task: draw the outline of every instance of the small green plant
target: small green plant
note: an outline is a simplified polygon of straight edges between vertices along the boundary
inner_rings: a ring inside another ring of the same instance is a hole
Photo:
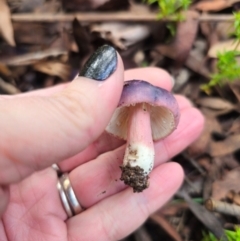
[[[217,54],[218,61],[217,64],[217,72],[211,76],[211,78],[210,82],[206,84],[201,86],[201,89],[208,93],[209,93],[212,87],[217,85],[221,85],[227,82],[232,82],[240,79],[240,66],[236,58],[236,57],[240,55],[240,52],[236,50],[240,42],[240,12],[236,12],[238,13],[233,13],[234,17],[234,31],[233,36],[235,37],[235,41],[237,42],[235,49],[230,51],[224,51],[220,53]]]
[[[240,227],[236,227],[235,230],[236,231],[226,230],[225,229],[225,233],[227,237],[228,241],[240,241]],[[203,235],[203,239],[201,241],[221,241],[221,239],[219,240],[211,233],[208,233],[204,232]]]
[[[226,51],[222,53],[218,53],[217,58],[218,56],[217,69],[217,73],[213,74],[209,83],[206,84],[201,86],[201,87],[204,91],[209,92],[212,86],[221,85],[226,82],[231,82],[240,79],[240,67],[236,59],[236,56],[240,54],[240,52],[235,50],[232,51]]]
[[[175,20],[179,21],[183,19],[183,16],[181,15],[181,11],[186,10],[187,10],[190,4],[191,4],[191,0],[151,0],[144,0],[150,5],[156,3],[157,3],[159,8],[159,12],[157,16],[160,19],[162,19],[170,17],[174,20]]]

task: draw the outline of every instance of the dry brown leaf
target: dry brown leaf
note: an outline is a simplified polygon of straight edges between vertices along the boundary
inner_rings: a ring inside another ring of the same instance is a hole
[[[14,37],[14,33],[12,24],[11,19],[11,15],[10,10],[5,0],[0,0],[0,33],[5,40],[6,40],[9,45],[13,46],[17,45],[15,43]]]
[[[235,107],[232,103],[228,101],[221,98],[211,97],[203,97],[198,100],[197,103],[204,107],[217,110],[228,110],[230,111],[234,109]]]
[[[68,80],[70,76],[70,72],[71,70],[70,66],[64,63],[59,62],[51,60],[46,60],[37,63],[33,65],[33,69],[37,71],[42,72],[51,76],[57,76],[63,80]]]
[[[229,39],[230,35],[234,32],[234,26],[232,22],[220,22],[220,21],[216,23],[216,25],[215,29],[216,33],[218,36],[219,40],[225,40]]]
[[[8,3],[12,11],[17,12],[34,12],[37,8],[41,8],[42,4],[43,6],[45,2],[45,0],[13,0],[7,0]]]
[[[206,12],[207,11],[219,11],[229,7],[233,5],[235,3],[240,1],[238,0],[206,0],[204,1],[200,1],[192,7],[195,9]]]
[[[233,82],[235,83],[229,83],[229,86],[232,91],[239,102],[240,102],[240,82],[238,81]]]
[[[210,115],[208,113],[205,109],[202,109],[202,111],[205,117],[205,122],[204,129],[201,135],[194,143],[189,146],[187,150],[190,156],[198,156],[204,153],[208,153],[209,151],[209,146],[211,139],[211,134],[214,132],[222,133],[222,129],[218,121]]]
[[[160,225],[160,227],[161,227],[176,241],[183,241],[181,237],[173,226],[165,219],[163,215],[159,214],[154,214],[150,216],[150,219],[154,220],[156,223]]]
[[[234,134],[236,135],[231,135],[227,137],[224,141],[220,141],[214,142],[212,141],[210,144],[210,152],[209,152],[211,156],[216,157],[226,155],[236,151],[239,149],[240,149],[240,134]]]
[[[96,32],[100,33],[101,37],[111,42],[116,46],[121,49],[125,49],[129,46],[134,44],[148,37],[150,33],[150,27],[144,24],[139,24],[111,23],[102,23],[100,24],[95,24],[91,25],[90,30],[91,28],[91,32]]]
[[[162,52],[160,53],[175,60],[180,64],[181,64],[185,62],[193,45],[193,43],[196,37],[196,35],[198,28],[198,18],[199,14],[195,11],[190,11],[190,10],[186,12],[186,17],[185,21],[179,23],[177,27],[177,31],[174,42],[172,44],[168,45],[159,45],[156,47],[157,51]]]
[[[109,1],[110,0],[87,0],[89,1],[83,0],[73,0],[69,1],[67,0],[63,0],[62,2],[64,9],[72,11],[80,11],[93,10],[99,7]]]
[[[1,77],[0,79],[0,89],[6,93],[7,94],[17,94],[21,93],[21,91],[13,85],[4,81]]]
[[[219,42],[215,44],[210,48],[208,52],[208,56],[212,58],[217,58],[217,54],[220,53],[224,52],[225,51],[234,51],[232,50],[240,51],[240,46],[237,41],[235,41],[231,39],[230,40]]]
[[[240,133],[240,118],[238,118],[234,120],[230,128],[228,129],[226,134],[229,135],[229,134]]]
[[[167,204],[158,211],[155,213],[157,214],[159,213],[165,216],[176,216],[179,212],[181,210],[188,209],[188,204],[185,202],[168,202]]]
[[[129,0],[84,0],[70,0],[72,1],[66,0],[62,0],[63,8],[63,9],[74,12],[79,11],[99,10],[104,11],[118,11],[128,9],[130,5]]]
[[[236,192],[237,194],[240,190],[240,184],[239,180],[240,172],[240,167],[238,167],[226,173],[226,174],[222,180],[218,180],[214,182],[212,187],[213,189],[212,196],[213,198],[218,200],[226,198],[227,195],[230,190],[232,190]]]
[[[205,62],[205,58],[201,59],[196,57],[194,53],[191,52],[193,51],[191,51],[186,61],[185,65],[193,71],[200,74],[201,75],[207,78],[209,78],[210,74],[209,70],[208,69],[207,67],[206,69]]]
[[[42,59],[49,57],[53,57],[61,55],[67,54],[67,50],[63,50],[60,48],[58,49],[48,49],[40,51],[32,52],[20,55],[6,56],[1,55],[0,58],[1,63],[5,64],[6,65],[17,66],[21,66],[26,65],[33,64],[37,62]]]

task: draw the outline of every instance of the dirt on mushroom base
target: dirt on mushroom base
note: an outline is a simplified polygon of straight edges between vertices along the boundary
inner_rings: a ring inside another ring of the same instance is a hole
[[[138,166],[132,167],[129,163],[125,166],[120,166],[122,173],[120,180],[124,181],[125,184],[131,187],[132,187],[134,192],[141,192],[145,189],[149,187],[149,176],[145,174],[143,169]]]

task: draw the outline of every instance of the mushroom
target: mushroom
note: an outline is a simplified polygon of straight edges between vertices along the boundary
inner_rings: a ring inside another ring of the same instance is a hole
[[[166,90],[153,85],[148,82],[140,80],[131,80],[125,82],[118,106],[115,111],[106,129],[107,132],[115,136],[127,141],[123,163],[121,167],[122,173],[120,180],[124,181],[125,184],[131,186],[134,192],[141,192],[149,186],[149,174],[153,168],[155,155],[153,140],[156,141],[165,137],[172,133],[176,128],[178,124],[180,115],[178,105],[176,100],[172,94]]]

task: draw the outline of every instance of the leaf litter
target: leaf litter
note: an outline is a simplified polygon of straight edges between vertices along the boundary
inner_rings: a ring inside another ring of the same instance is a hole
[[[240,159],[240,80],[236,78],[233,82],[226,81],[222,84],[213,86],[210,92],[204,91],[201,86],[210,81],[213,75],[217,70],[217,60],[219,52],[239,50],[239,46],[234,40],[233,34],[234,30],[232,13],[239,10],[239,1],[207,0],[192,1],[188,10],[182,12],[182,21],[176,21],[175,15],[165,19],[156,18],[159,11],[157,3],[150,5],[145,2],[135,0],[101,0],[75,0],[71,1],[61,0],[0,0],[0,93],[11,95],[30,91],[68,82],[75,78],[86,61],[93,51],[103,44],[109,44],[115,47],[123,58],[125,69],[138,67],[153,66],[164,68],[172,74],[176,81],[174,89],[175,93],[184,95],[205,115],[205,127],[200,137],[183,152],[179,154],[171,160],[181,164],[185,173],[185,183],[180,191],[163,208],[152,214],[145,224],[123,241],[146,241],[165,240],[186,241],[190,240],[203,241],[203,232],[212,232],[216,237],[226,239],[224,232],[226,228],[234,230],[234,226],[239,225],[239,216],[228,210],[236,210],[240,203],[239,165]],[[209,200],[213,201],[217,206],[214,212],[209,212],[203,204]],[[222,206],[229,207],[222,212],[219,211]],[[166,0],[158,0],[163,4]],[[239,63],[239,56],[235,59]]]

